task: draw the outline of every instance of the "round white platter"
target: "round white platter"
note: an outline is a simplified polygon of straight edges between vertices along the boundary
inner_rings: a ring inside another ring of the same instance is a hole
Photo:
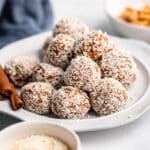
[[[130,99],[128,106],[123,110],[119,112],[115,113],[111,115],[101,117],[97,116],[93,113],[89,113],[84,119],[75,120],[69,119],[63,119],[55,118],[51,115],[47,116],[39,115],[27,111],[21,108],[19,111],[13,111],[10,106],[7,100],[0,102],[0,111],[23,120],[30,121],[36,120],[45,121],[56,123],[60,124],[73,129],[78,132],[92,131],[105,129],[117,127],[131,122],[137,119],[149,109],[150,109],[150,75],[149,71],[150,61],[150,45],[147,44],[141,41],[129,39],[123,39],[115,37],[111,37],[112,41],[113,41],[120,47],[129,51],[134,58],[137,64],[138,68],[138,76],[136,81],[132,87],[128,90]],[[27,38],[11,44],[7,46],[0,50],[0,63],[2,66],[10,59],[16,56],[27,55],[39,55],[39,52],[45,40],[50,33],[49,31],[44,33]]]

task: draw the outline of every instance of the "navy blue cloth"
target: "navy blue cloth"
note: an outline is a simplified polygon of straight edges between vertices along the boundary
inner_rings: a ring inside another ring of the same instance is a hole
[[[17,40],[46,30],[50,29],[53,23],[53,13],[52,8],[50,2],[50,0],[2,0],[4,1],[0,11],[0,47]],[[1,0],[0,0],[0,4],[1,2]]]

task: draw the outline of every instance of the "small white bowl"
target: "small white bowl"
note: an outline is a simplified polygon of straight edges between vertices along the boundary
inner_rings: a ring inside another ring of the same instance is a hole
[[[110,20],[110,25],[112,25],[117,32],[121,35],[132,38],[139,39],[149,42],[150,42],[150,27],[147,27],[136,25],[129,23],[126,22],[118,18],[118,17],[124,9],[128,6],[138,9],[147,4],[150,4],[150,0],[115,0],[109,1],[111,0],[106,0],[105,3],[105,9],[106,13],[108,16]]]
[[[32,135],[46,135],[54,137],[58,139],[68,145],[68,147],[72,150],[81,150],[81,146],[79,138],[76,133],[72,131],[69,129],[62,127],[62,126],[50,123],[42,122],[21,122],[23,123],[18,123],[14,125],[12,125],[6,128],[0,132],[0,150],[6,150],[6,146],[7,147],[16,141],[23,139]]]

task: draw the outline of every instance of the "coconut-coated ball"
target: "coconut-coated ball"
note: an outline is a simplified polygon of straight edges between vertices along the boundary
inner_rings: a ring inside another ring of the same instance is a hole
[[[5,71],[8,76],[10,79],[14,84],[16,86],[20,87],[29,82],[32,80],[33,68],[38,64],[38,60],[33,56],[20,56],[16,57],[12,59],[7,62],[6,61],[5,67]]]
[[[44,60],[44,62],[50,63],[56,66],[60,67],[64,69],[69,65],[71,58],[72,60],[73,54],[73,48],[75,40],[71,37],[68,35],[62,34],[57,35],[56,37],[52,39],[51,43],[48,48],[45,55]]]
[[[44,57],[46,54],[46,52],[50,44],[51,44],[52,38],[51,36],[48,36],[45,41],[42,48],[41,52],[41,56]]]
[[[33,77],[33,81],[41,81],[49,83],[51,83],[51,85],[56,88],[62,87],[61,86],[63,83],[63,75],[64,71],[61,68],[53,66],[53,65],[45,63],[39,63],[34,69]]]
[[[52,88],[51,84],[42,82],[31,82],[33,83],[28,83],[28,84],[22,87],[21,92],[21,97],[23,100],[25,104],[25,109],[27,109],[29,111],[39,114],[46,114],[50,112],[50,106],[52,98],[52,94],[53,95],[55,91],[53,87]]]
[[[103,55],[99,65],[100,65],[101,70],[103,78],[104,77],[110,77],[114,78],[120,82],[123,83],[121,84],[127,88],[132,85],[135,80],[136,80],[137,72],[137,67],[135,62],[131,55],[127,52],[122,50],[116,49],[114,49],[114,50],[110,52]]]
[[[72,119],[82,118],[87,114],[90,109],[90,105],[89,98],[86,93],[75,87],[68,86],[64,86],[56,92],[55,93],[52,99],[51,109],[53,113],[57,116],[61,118],[65,118]]]
[[[85,35],[89,32],[89,29],[87,25],[83,23],[79,20],[77,19],[67,18],[65,19],[60,20],[57,24],[56,22],[56,26],[55,24],[53,31],[53,35],[54,37],[59,34],[67,34],[71,36],[72,38],[77,39]]]
[[[89,92],[89,91],[93,90],[96,86],[101,77],[101,74],[99,66],[92,60],[89,58],[85,56],[77,56],[76,58],[72,59],[70,66],[67,68],[64,74],[64,81],[66,85],[77,87],[81,89]]]
[[[88,57],[94,60],[96,60],[100,58],[103,54],[112,50],[109,40],[109,37],[105,34],[104,34],[100,31],[93,31],[91,32],[82,38],[81,38],[78,40],[76,42],[74,46],[74,53],[75,57],[77,55],[83,55]]]
[[[95,90],[90,93],[90,100],[92,108],[98,115],[108,115],[119,111],[125,107],[128,101],[128,95],[126,89],[122,86],[120,82],[112,78],[103,78],[105,79],[101,79],[98,85],[95,89]]]

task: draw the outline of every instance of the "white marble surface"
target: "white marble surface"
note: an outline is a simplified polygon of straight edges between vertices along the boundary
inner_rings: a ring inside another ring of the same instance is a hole
[[[83,150],[142,150],[140,149],[146,150],[150,150],[149,133],[150,135],[150,111],[143,116],[135,122],[125,126],[113,129],[91,132],[84,133],[80,133],[79,135],[81,139]],[[73,17],[78,18],[82,20],[89,25],[91,29],[101,29],[111,34],[116,34],[113,30],[105,15],[103,7],[104,7],[103,2],[102,0],[53,0],[53,5],[55,12],[56,21],[64,17]],[[0,115],[0,122],[1,126],[5,125],[6,120],[8,120],[9,124],[13,122],[13,119]],[[15,123],[18,120],[14,120]]]
[[[91,132],[86,133],[82,134],[79,134],[83,145],[83,150],[143,150],[149,150],[150,148],[149,136],[150,132],[150,111],[148,114],[148,111],[145,115],[138,120],[130,124],[117,128],[107,130]]]

